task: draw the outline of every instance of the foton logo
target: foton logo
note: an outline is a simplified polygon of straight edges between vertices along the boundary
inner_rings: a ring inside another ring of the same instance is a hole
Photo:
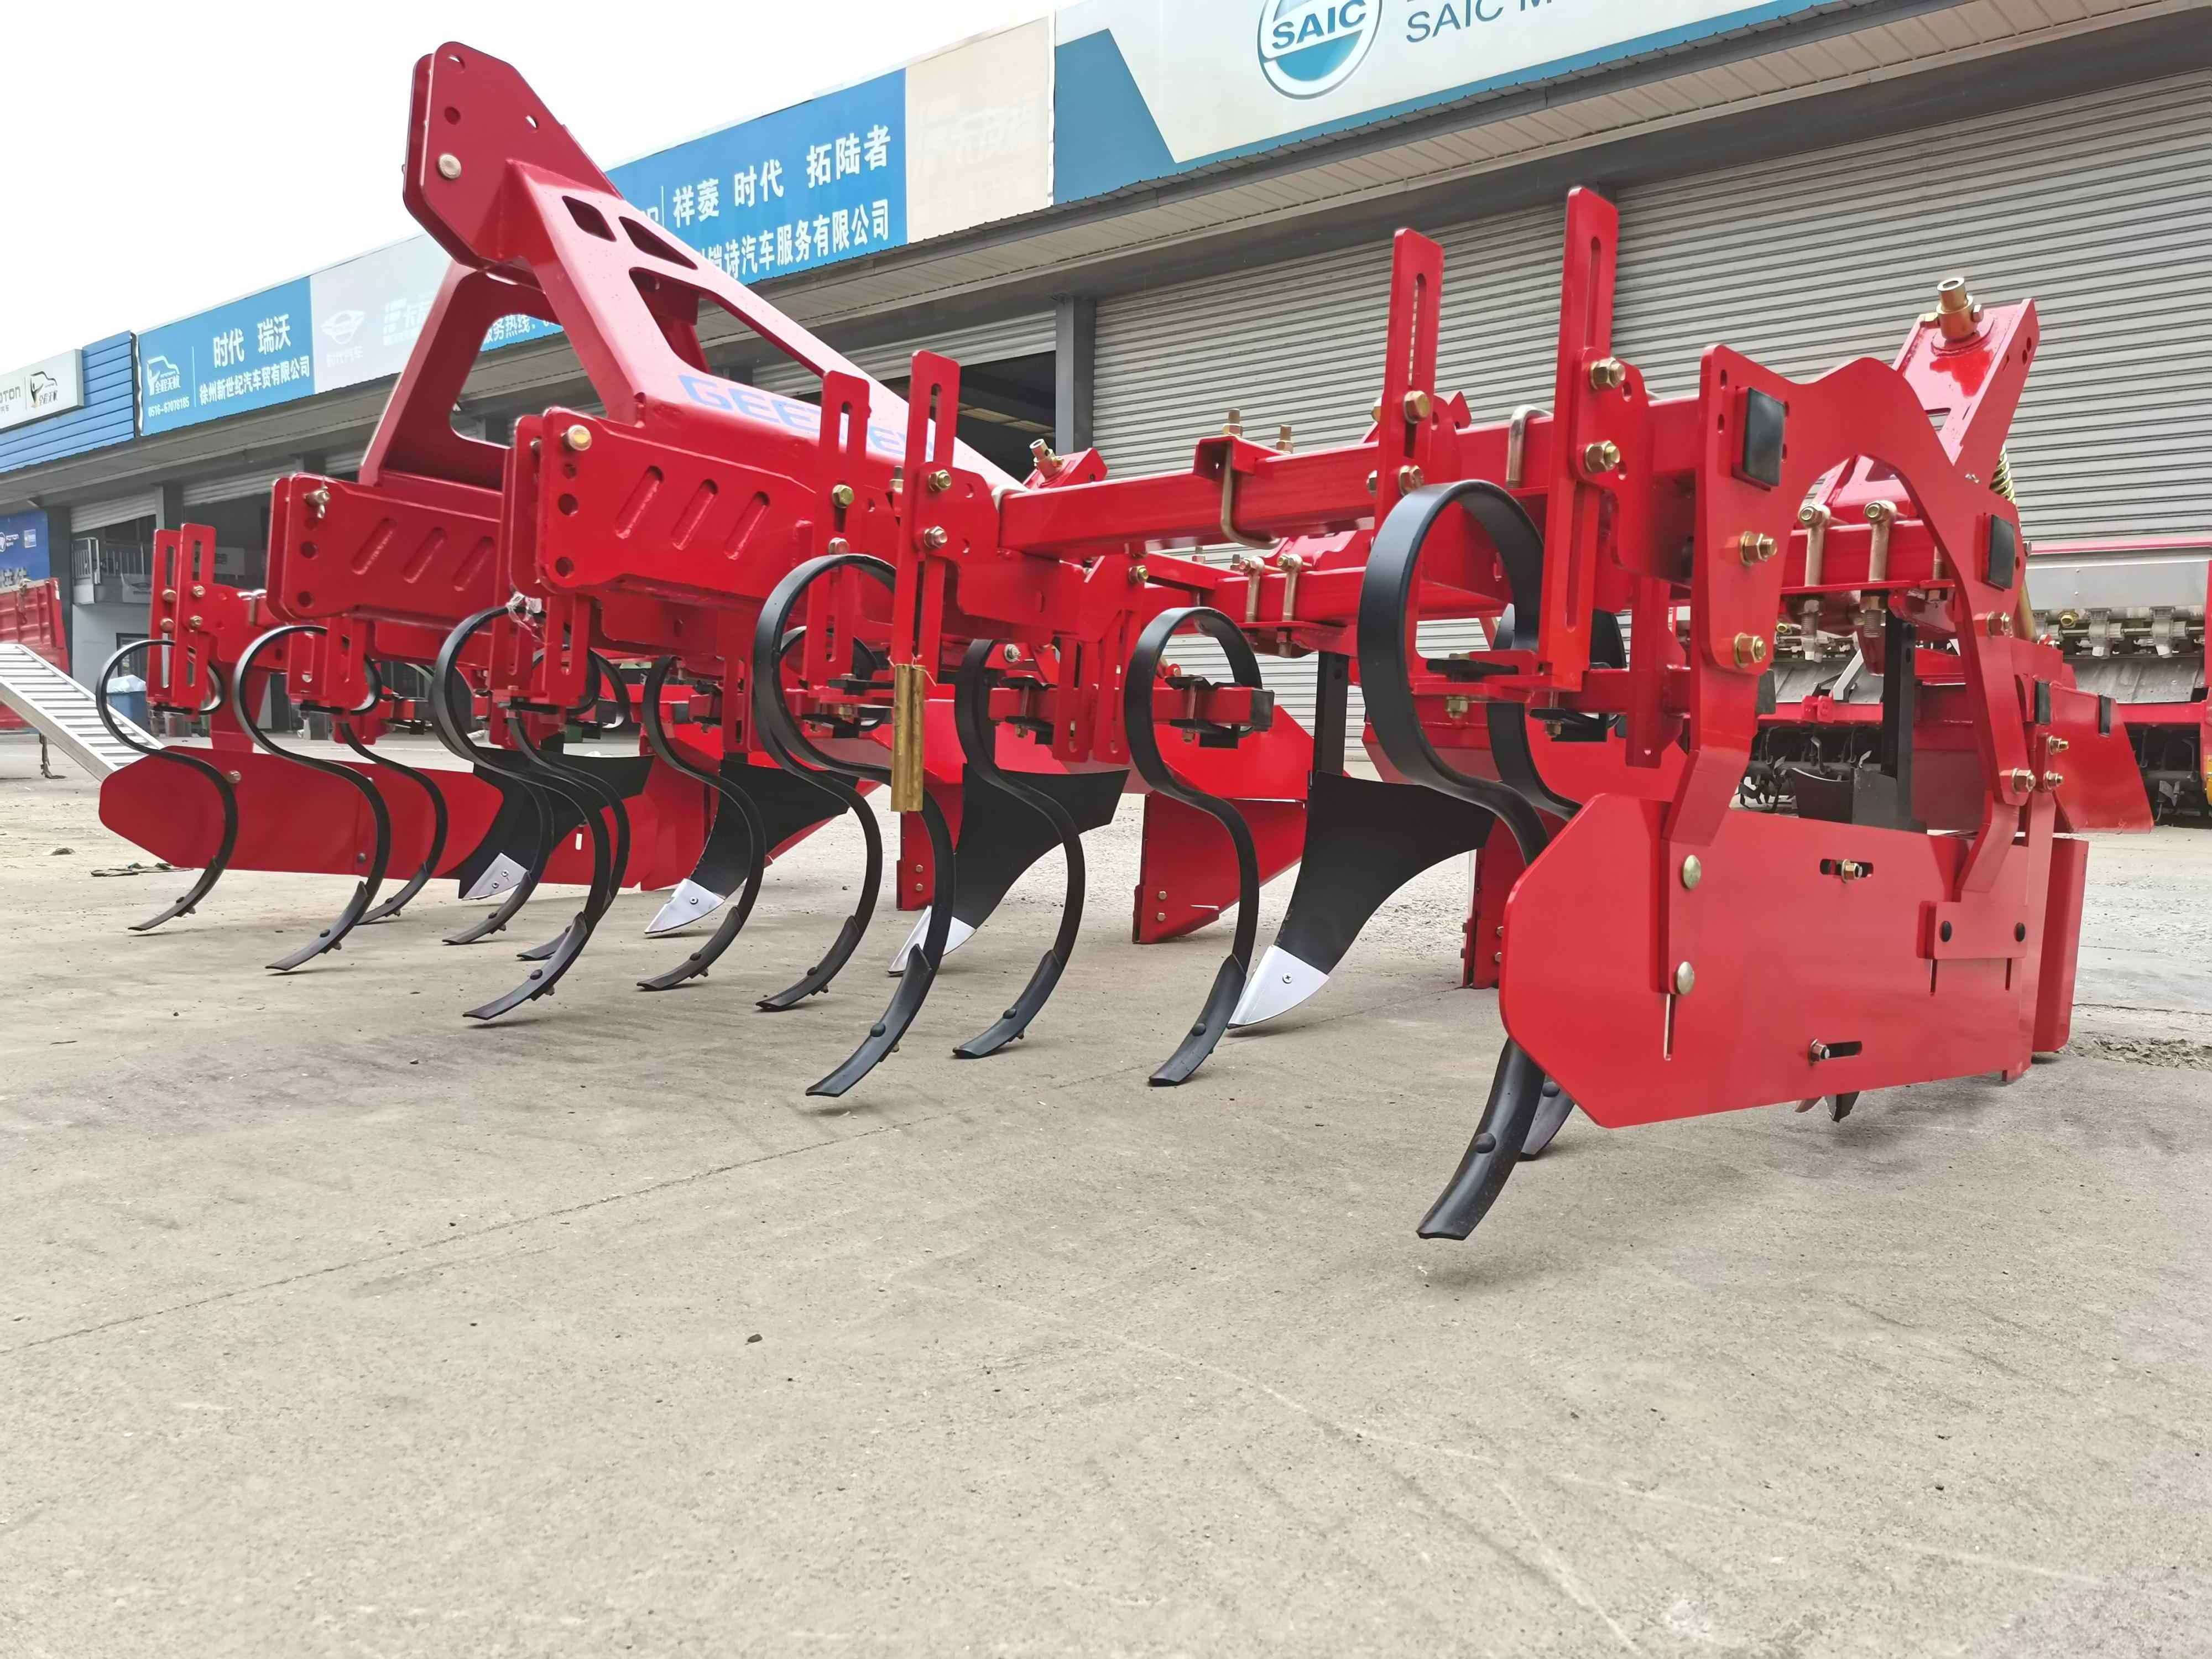
[[[1302,99],[1316,97],[1342,84],[1359,67],[1380,30],[1382,0],[1261,0],[1257,44],[1261,65],[1270,84],[1287,96]]]

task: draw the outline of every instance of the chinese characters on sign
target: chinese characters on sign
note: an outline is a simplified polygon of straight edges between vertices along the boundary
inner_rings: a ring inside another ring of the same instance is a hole
[[[307,341],[311,312],[309,282],[304,278],[141,335],[138,343],[142,432],[156,433],[310,395],[314,389],[313,360]]]
[[[757,282],[904,243],[907,237],[904,71],[898,71],[613,169],[611,177],[624,195],[717,267],[745,282]]]

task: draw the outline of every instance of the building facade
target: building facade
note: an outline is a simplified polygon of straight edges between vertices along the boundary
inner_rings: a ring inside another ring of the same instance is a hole
[[[1204,8],[1081,0],[1056,14],[612,170],[618,186],[668,230],[888,381],[925,345],[963,362],[963,438],[1017,471],[1033,437],[1066,451],[1096,444],[1115,474],[1181,466],[1233,407],[1258,432],[1290,426],[1300,447],[1358,438],[1379,382],[1392,233],[1413,226],[1445,247],[1442,374],[1486,420],[1549,397],[1564,191],[1579,183],[1607,192],[1622,212],[1617,344],[1662,392],[1688,389],[1705,345],[1725,342],[1799,376],[1856,356],[1891,356],[1943,276],[1964,272],[1984,297],[2035,296],[2045,333],[2011,449],[2025,522],[2042,539],[2203,533],[2212,526],[2212,7],[2194,0],[1231,0]],[[145,628],[145,554],[155,527],[212,523],[228,576],[259,580],[270,481],[290,470],[354,470],[444,267],[418,239],[143,334],[103,340],[45,373],[47,408],[0,378],[0,525],[34,522],[69,589],[80,672]],[[520,319],[494,331],[456,416],[489,433],[554,400],[589,408],[591,393],[558,331]],[[706,337],[716,373],[804,397],[809,381],[732,323]]]

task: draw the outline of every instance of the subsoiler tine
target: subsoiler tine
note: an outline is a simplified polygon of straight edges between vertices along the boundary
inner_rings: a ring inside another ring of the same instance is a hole
[[[361,918],[363,926],[396,918],[432,879],[444,855],[449,832],[450,817],[441,789],[424,773],[379,753],[361,741],[349,724],[341,720],[337,726],[338,736],[348,747],[374,765],[394,771],[411,781],[428,796],[433,815],[433,834],[422,863],[398,892]]]
[[[716,791],[723,804],[708,837],[710,848],[723,836],[726,826],[736,832],[743,883],[736,903],[728,907],[714,934],[673,969],[639,982],[641,989],[665,991],[706,974],[744,927],[758,896],[766,862],[765,826],[755,805],[737,783],[733,773],[744,764],[741,757],[734,768],[726,758],[714,773],[685,761],[667,737],[660,702],[660,692],[677,660],[665,656],[654,664],[642,687],[641,706],[644,731],[654,756],[665,764]],[[709,854],[702,848],[702,867]]]
[[[966,655],[954,699],[955,724],[966,761],[962,839],[964,846],[972,829],[986,829],[975,816],[994,790],[1041,820],[1055,835],[1066,860],[1063,899],[1056,938],[1024,987],[998,1022],[952,1051],[957,1058],[986,1058],[1022,1036],[1048,1001],[1072,957],[1079,936],[1085,891],[1085,862],[1078,824],[1060,802],[1026,777],[1001,770],[997,763],[997,726],[990,714],[990,692],[999,676],[993,665],[997,648],[994,641],[973,641]],[[951,910],[968,897],[964,871],[956,881],[959,899],[932,907],[932,926],[939,908]],[[1003,885],[991,896],[994,905],[1005,890]]]
[[[316,624],[290,624],[270,629],[252,642],[240,656],[232,688],[232,715],[258,746],[281,759],[340,779],[360,793],[370,808],[374,838],[368,867],[339,916],[308,945],[267,965],[274,971],[289,973],[319,956],[338,949],[371,908],[388,865],[392,841],[390,813],[381,794],[368,780],[349,767],[289,751],[275,742],[256,721],[246,693],[254,659],[272,642],[297,635],[322,635],[327,630]],[[383,694],[373,663],[367,669],[372,683],[368,699],[360,710],[330,710],[337,718],[368,711]]]
[[[1235,803],[1209,794],[1182,781],[1168,765],[1160,750],[1154,726],[1152,690],[1167,644],[1180,627],[1194,624],[1222,647],[1239,685],[1257,688],[1261,684],[1255,653],[1235,622],[1219,611],[1201,605],[1165,611],[1146,625],[1130,656],[1123,688],[1125,723],[1131,758],[1141,778],[1155,790],[1213,817],[1231,836],[1239,876],[1237,913],[1231,955],[1219,968],[1200,1017],[1173,1054],[1148,1079],[1153,1086],[1175,1086],[1187,1080],[1204,1063],[1228,1028],[1249,974],[1256,938],[1260,878],[1257,849],[1249,825]]]
[[[140,753],[186,766],[208,779],[216,788],[224,825],[216,850],[186,893],[153,917],[129,927],[133,933],[148,933],[176,918],[191,913],[221,878],[235,848],[240,825],[237,794],[227,773],[189,750],[140,743],[118,722],[110,704],[107,687],[116,668],[132,653],[151,651],[166,641],[149,639],[130,642],[112,654],[100,672],[93,687],[96,711],[103,725],[114,740]],[[208,667],[209,695],[199,712],[209,714],[220,706],[225,693],[221,674],[211,663]]]
[[[1419,1237],[1463,1240],[1469,1237],[1501,1192],[1532,1137],[1532,1130],[1544,1102],[1544,1073],[1517,1043],[1509,1039],[1499,1056],[1486,1108],[1476,1133],[1455,1173],[1417,1230]]]
[[[1285,1013],[1316,994],[1346,955],[1364,924],[1395,892],[1424,871],[1483,844],[1495,819],[1484,806],[1431,789],[1317,770],[1310,780],[1303,854],[1291,902],[1274,943],[1268,947],[1232,1012],[1232,1027],[1249,1027]]]

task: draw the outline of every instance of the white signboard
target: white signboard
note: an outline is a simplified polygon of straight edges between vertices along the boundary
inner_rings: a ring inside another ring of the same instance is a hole
[[[313,274],[310,278],[314,389],[321,392],[396,374],[403,369],[451,262],[444,252],[427,236],[415,238]]]
[[[1046,208],[1051,205],[1052,26],[1048,19],[986,36],[908,66],[905,74],[908,149],[908,236],[914,242]]]
[[[73,350],[0,374],[0,429],[13,428],[53,415],[81,408],[84,401],[81,354]]]

